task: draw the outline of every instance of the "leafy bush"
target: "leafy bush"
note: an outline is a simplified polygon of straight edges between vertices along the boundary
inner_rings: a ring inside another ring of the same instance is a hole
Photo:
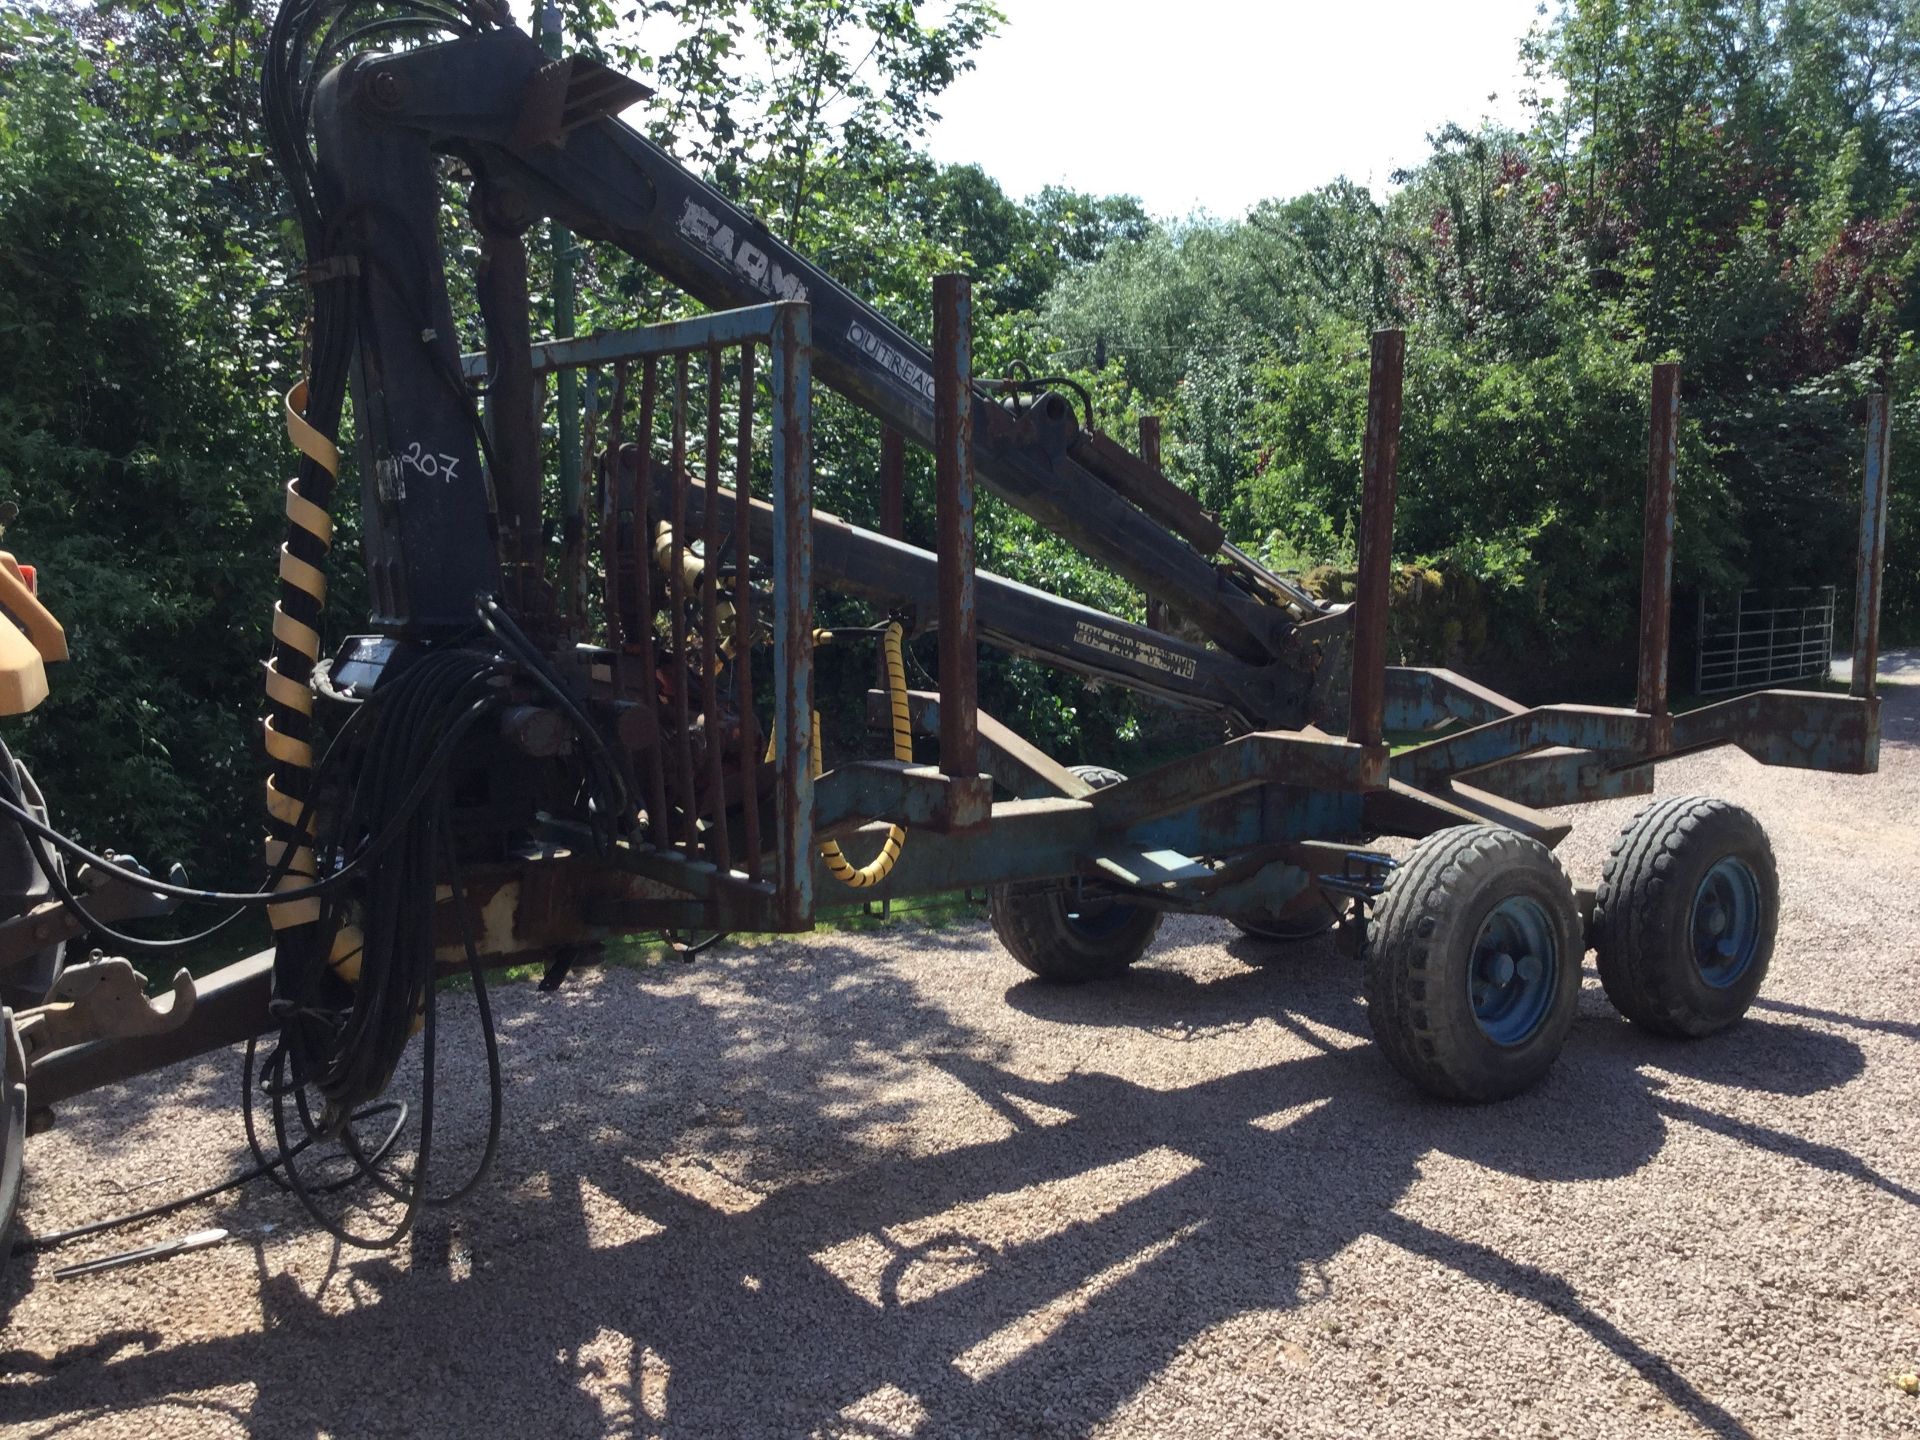
[[[258,866],[257,666],[272,602],[281,455],[265,378],[231,373],[234,316],[217,274],[195,262],[202,245],[179,224],[181,192],[196,185],[167,156],[129,144],[123,125],[87,100],[71,40],[14,20],[8,37],[21,47],[0,97],[0,447],[0,495],[20,510],[6,544],[39,569],[43,599],[67,627],[73,660],[52,672],[52,696],[9,737],[52,795],[58,817],[92,841],[134,848],[147,860],[187,859],[230,880]]]
[[[1580,648],[1607,649],[1634,634],[1638,596],[1649,374],[1629,345],[1589,327],[1554,352],[1530,359],[1498,359],[1415,326],[1408,339],[1394,550],[1485,588],[1493,619],[1492,648],[1513,657],[1539,652],[1560,659]],[[1302,358],[1266,367],[1254,416],[1252,477],[1229,512],[1238,528],[1300,552],[1336,560],[1350,557],[1360,501],[1360,459],[1367,391],[1366,337],[1355,326],[1330,324],[1316,331]],[[1737,575],[1737,530],[1724,522],[1737,508],[1695,421],[1683,417],[1679,476],[1676,574],[1681,584],[1728,585]]]

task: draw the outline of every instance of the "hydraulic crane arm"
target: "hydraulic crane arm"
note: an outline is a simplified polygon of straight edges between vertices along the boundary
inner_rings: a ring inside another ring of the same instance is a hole
[[[584,236],[618,245],[709,306],[730,307],[776,299],[804,300],[812,306],[816,374],[859,406],[923,445],[932,443],[933,361],[920,346],[637,133],[608,114],[644,93],[582,58],[548,62],[532,39],[511,27],[399,54],[355,57],[328,78],[316,97],[314,121],[321,172],[339,187],[343,209],[400,242],[418,284],[439,287],[389,315],[388,334],[362,335],[364,368],[377,368],[388,393],[409,390],[403,370],[414,369],[411,395],[440,413],[436,439],[373,429],[366,464],[374,476],[418,471],[413,445],[465,465],[473,441],[457,436],[442,377],[458,363],[431,310],[445,305],[437,257],[420,253],[438,203],[437,191],[419,182],[420,157],[433,150],[460,155],[501,209],[556,217]],[[1074,424],[1033,407],[1019,414],[977,394],[974,427],[977,474],[991,490],[1197,625],[1229,655],[1257,666],[1277,661],[1306,680],[1316,662],[1293,638],[1301,598],[1211,535],[1216,561],[1140,508],[1087,466],[1101,458]],[[408,529],[406,568],[446,560],[458,574],[451,577],[414,576],[409,594],[469,595],[490,577],[456,555],[439,516]],[[435,332],[428,357],[398,333],[416,326]]]

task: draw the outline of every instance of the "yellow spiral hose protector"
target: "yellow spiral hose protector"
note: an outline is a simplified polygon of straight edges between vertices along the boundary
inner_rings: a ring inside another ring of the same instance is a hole
[[[889,689],[893,759],[910,763],[913,758],[911,726],[902,652],[903,629],[898,622],[891,622],[883,636],[883,649]],[[880,851],[866,866],[854,867],[835,840],[820,841],[819,852],[831,876],[851,888],[868,888],[885,880],[895,866],[904,847],[906,832],[902,826],[891,824]],[[821,731],[817,710],[811,732],[811,775],[817,779],[823,771]],[[832,631],[815,630],[814,638],[816,646],[832,639]],[[770,735],[766,755],[767,762],[774,760],[775,748]]]
[[[300,837],[275,890],[297,889],[312,884],[317,877],[312,841],[311,818],[304,802],[282,791],[269,776],[267,783],[267,810],[273,819]],[[283,412],[289,435],[296,450],[336,477],[340,456],[335,443],[304,420],[308,387],[304,379],[283,397]],[[291,480],[286,487],[286,513],[290,524],[315,538],[322,553],[330,548],[332,528],[329,512],[301,496]],[[282,582],[314,598],[316,609],[325,604],[326,580],[324,571],[296,556],[284,542],[279,551],[279,575]],[[265,668],[265,688],[269,700],[301,716],[312,717],[311,688],[280,672],[277,661],[270,658]],[[317,663],[321,638],[315,629],[292,616],[276,600],[272,626],[272,637]],[[313,769],[312,744],[279,731],[270,714],[264,722],[266,751],[273,760],[300,770]],[[319,900],[311,896],[267,907],[269,919],[275,931],[316,922],[322,913]],[[344,926],[334,940],[330,961],[346,980],[357,979],[361,943],[358,932]],[[280,868],[290,842],[267,838],[266,859],[270,869]]]

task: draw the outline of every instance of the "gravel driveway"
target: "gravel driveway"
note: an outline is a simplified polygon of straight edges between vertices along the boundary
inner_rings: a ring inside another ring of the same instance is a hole
[[[1737,797],[1771,830],[1788,898],[1771,980],[1747,1023],[1693,1045],[1646,1039],[1613,1015],[1590,974],[1577,1027],[1548,1084],[1506,1105],[1470,1110],[1423,1101],[1371,1050],[1354,968],[1323,947],[1263,948],[1214,921],[1176,921],[1131,979],[1070,992],[1026,982],[980,923],[815,937],[723,952],[694,965],[587,974],[550,997],[525,984],[500,991],[510,1126],[493,1180],[390,1255],[336,1250],[268,1187],[60,1254],[61,1262],[218,1225],[266,1235],[141,1269],[59,1284],[48,1256],[0,1281],[0,1428],[8,1435],[1209,1436],[1920,1435],[1920,1406],[1891,1377],[1920,1367],[1920,684],[1889,689],[1883,773],[1869,780],[1765,770],[1731,751],[1662,767],[1660,790]],[[243,1166],[234,1055],[76,1101],[30,1148],[30,1228],[57,1229],[185,1191]],[[1561,853],[1578,882],[1592,884],[1612,835],[1640,801],[1588,807]],[[478,1086],[472,1057],[451,1066],[449,1092]]]

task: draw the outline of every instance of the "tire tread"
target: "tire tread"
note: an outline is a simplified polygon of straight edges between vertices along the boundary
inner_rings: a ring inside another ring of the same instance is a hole
[[[1501,1098],[1476,1086],[1462,1073],[1427,992],[1434,967],[1433,942],[1442,929],[1441,917],[1458,904],[1456,896],[1468,879],[1470,869],[1527,865],[1538,868],[1543,857],[1563,888],[1566,911],[1573,913],[1572,884],[1551,854],[1534,841],[1507,829],[1467,824],[1428,835],[1392,877],[1367,925],[1366,989],[1370,1022],[1377,1042],[1393,1066],[1422,1089],[1443,1098],[1466,1101]]]
[[[1653,1033],[1674,1037],[1697,1037],[1723,1027],[1727,1020],[1701,1016],[1676,984],[1671,955],[1680,938],[1673,934],[1673,875],[1683,849],[1699,844],[1708,827],[1721,826],[1758,842],[1754,853],[1765,862],[1757,875],[1766,903],[1777,910],[1777,866],[1758,821],[1747,811],[1720,799],[1679,795],[1660,800],[1640,811],[1622,830],[1611,849],[1596,896],[1593,918],[1594,945],[1602,985],[1614,1007],[1628,1020]],[[1762,978],[1771,955],[1771,914],[1767,937],[1752,965]]]
[[[989,894],[988,919],[995,936],[1017,962],[1039,978],[1065,983],[1079,983],[1119,976],[1142,958],[1158,933],[1161,917],[1158,911],[1139,910],[1132,925],[1114,934],[1112,947],[1094,955],[1074,949],[1065,929],[1062,881],[1019,881],[991,887]],[[1125,775],[1106,767],[1081,765],[1070,768],[1096,790],[1124,782]]]

